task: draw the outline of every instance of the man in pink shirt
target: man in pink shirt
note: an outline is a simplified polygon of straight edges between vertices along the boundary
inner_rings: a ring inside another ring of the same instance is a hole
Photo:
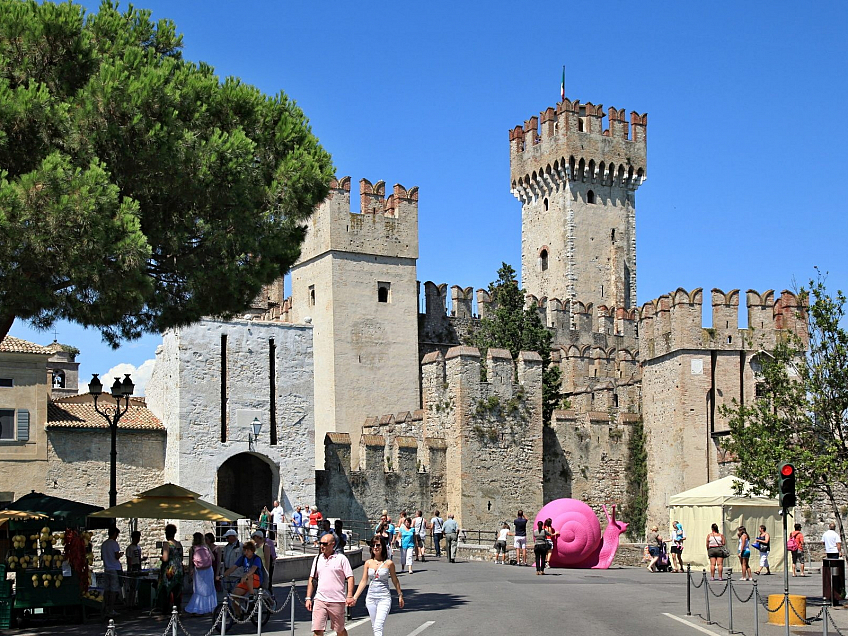
[[[354,605],[353,595],[354,580],[351,566],[345,554],[334,554],[335,538],[333,533],[322,535],[319,542],[320,553],[313,562],[307,588],[306,609],[312,613],[312,627],[314,636],[323,636],[328,618],[337,636],[347,636],[345,625],[345,607]]]

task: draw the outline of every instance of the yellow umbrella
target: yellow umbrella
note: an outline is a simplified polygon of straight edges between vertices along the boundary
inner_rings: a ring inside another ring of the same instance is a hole
[[[138,518],[225,521],[235,521],[243,516],[240,514],[201,500],[198,494],[174,484],[166,484],[138,494],[136,498],[113,507],[94,513],[91,517],[112,518]]]
[[[0,513],[0,527],[9,520],[20,520],[43,519],[50,519],[47,515],[35,512],[20,511],[14,510],[2,510]]]

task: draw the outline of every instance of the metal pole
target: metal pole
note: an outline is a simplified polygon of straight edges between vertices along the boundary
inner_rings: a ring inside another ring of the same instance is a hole
[[[823,636],[828,636],[828,626],[829,616],[828,607],[825,603],[824,607],[823,620],[823,628],[822,632]]]
[[[263,591],[260,587],[256,594],[257,612],[257,636],[261,636],[262,632],[262,615],[263,603],[262,601]]]
[[[229,595],[225,594],[221,610],[221,636],[226,636],[227,621],[228,617],[227,613],[229,606]]]
[[[729,602],[729,622],[728,633],[733,635],[733,601],[732,578],[731,573],[728,573],[727,581]]]
[[[295,630],[295,609],[296,593],[295,580],[291,580],[291,594],[290,599],[291,603],[290,618],[290,633],[294,636]]]
[[[758,582],[755,580],[753,584],[754,588],[753,596],[754,604],[754,612],[755,632],[755,636],[759,635],[759,620],[758,613],[759,605]]]
[[[709,585],[707,578],[706,569],[703,569],[703,579],[705,591],[706,618],[707,624],[713,624],[710,618],[709,595],[710,594]]]
[[[115,623],[113,619],[110,619],[108,623],[107,629],[106,636],[115,636],[116,634],[115,627]]]
[[[178,614],[178,610],[176,606],[173,606],[172,613],[172,618],[171,622],[172,630],[172,636],[178,636],[177,628]]]
[[[117,427],[119,416],[119,411],[120,405],[118,401],[116,406],[116,410],[113,416],[109,421],[111,438],[110,463],[110,486],[109,497],[110,507],[117,506]]]
[[[686,615],[691,617],[691,564],[687,564],[687,575],[686,579],[687,591],[687,611]]]
[[[788,534],[788,509],[784,508],[782,512],[784,559],[784,602],[785,606],[784,610],[785,618],[785,636],[790,636],[790,630],[789,619],[790,613],[789,602],[789,573],[788,562],[789,556],[786,542]]]

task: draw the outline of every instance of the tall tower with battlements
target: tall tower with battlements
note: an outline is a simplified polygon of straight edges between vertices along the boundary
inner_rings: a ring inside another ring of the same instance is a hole
[[[636,257],[635,192],[646,177],[646,142],[647,114],[630,113],[630,124],[625,121],[625,111],[609,108],[607,126],[602,106],[566,100],[509,131],[511,191],[522,204],[522,285],[526,292],[542,299],[576,300],[598,306],[629,308],[636,305]]]
[[[418,189],[395,185],[393,193],[385,197],[385,182],[360,181],[360,210],[351,211],[350,177],[332,182],[329,197],[320,204],[310,219],[300,258],[291,271],[291,320],[299,323],[311,319],[314,343],[316,468],[324,466],[323,441],[328,432],[349,433],[353,439],[359,439],[363,423],[375,410],[375,399],[391,397],[393,403],[411,410],[420,406],[418,362],[418,300],[416,266],[418,254]],[[353,460],[358,462],[358,447],[354,447]]]

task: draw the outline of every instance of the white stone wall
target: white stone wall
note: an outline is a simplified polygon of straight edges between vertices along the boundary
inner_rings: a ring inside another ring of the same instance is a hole
[[[218,468],[230,457],[249,451],[248,435],[253,417],[259,417],[264,426],[252,452],[272,466],[274,492],[289,513],[297,503],[313,503],[315,495],[314,454],[314,393],[312,328],[307,325],[237,320],[228,322],[210,319],[166,334],[162,346],[157,351],[156,366],[147,390],[148,406],[164,423],[169,433],[165,475],[180,485],[200,494],[202,499],[216,502]],[[270,443],[270,412],[269,341],[272,337],[276,346],[276,413],[278,437],[276,446]],[[221,334],[227,334],[227,441],[221,442]]]

